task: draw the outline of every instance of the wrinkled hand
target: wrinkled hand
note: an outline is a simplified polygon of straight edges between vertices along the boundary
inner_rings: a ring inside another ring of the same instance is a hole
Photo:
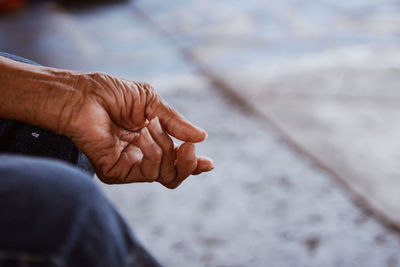
[[[63,127],[68,128],[69,135],[80,150],[86,154],[94,166],[98,177],[104,182],[110,184],[118,183],[147,182],[157,181],[169,188],[175,188],[190,175],[212,170],[214,165],[209,158],[196,156],[194,143],[204,141],[207,136],[206,132],[193,125],[164,101],[154,90],[150,85],[118,78],[102,73],[87,73],[81,75],[74,86],[80,92],[76,107],[68,114],[69,120]],[[185,142],[180,146],[175,146],[169,135]]]

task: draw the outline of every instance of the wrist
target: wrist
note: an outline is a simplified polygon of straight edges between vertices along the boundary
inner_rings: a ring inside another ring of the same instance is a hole
[[[75,114],[79,112],[79,109],[83,99],[83,95],[78,86],[81,75],[77,72],[55,69],[50,69],[51,74],[43,83],[42,99],[39,101],[42,106],[38,108],[39,113],[36,117],[38,126],[49,129],[58,134],[69,136],[72,134],[70,133],[74,118],[76,118]]]
[[[67,114],[73,112],[73,109],[79,99],[77,91],[74,86],[78,75],[74,72],[45,67],[30,65],[10,60],[0,57],[0,79],[1,83],[0,92],[2,96],[0,99],[0,117],[23,122],[51,130],[59,134],[64,134],[68,118]]]

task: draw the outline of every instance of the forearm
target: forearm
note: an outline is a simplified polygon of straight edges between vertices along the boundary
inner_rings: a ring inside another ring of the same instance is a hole
[[[64,124],[69,123],[67,114],[73,112],[72,107],[77,105],[78,98],[76,89],[74,88],[78,75],[74,72],[39,66],[36,66],[18,62],[0,56],[0,118],[10,119],[23,122],[51,130],[58,133],[62,133],[61,129],[65,129]]]

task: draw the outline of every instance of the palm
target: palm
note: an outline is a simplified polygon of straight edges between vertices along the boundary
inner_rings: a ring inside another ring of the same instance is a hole
[[[96,123],[85,125],[83,133],[74,140],[77,145],[86,155],[91,161],[99,177],[103,182],[110,183],[130,182],[127,179],[129,170],[127,170],[123,164],[122,158],[130,159],[133,165],[141,161],[142,153],[135,143],[142,133],[139,131],[129,131],[120,127],[113,122],[106,111],[100,107],[93,113],[97,115],[90,120],[96,122]],[[136,177],[139,179],[142,177]]]

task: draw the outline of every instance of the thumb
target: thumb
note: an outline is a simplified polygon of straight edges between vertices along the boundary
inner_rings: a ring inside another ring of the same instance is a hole
[[[160,97],[152,103],[153,105],[149,106],[146,112],[147,117],[151,120],[155,117],[159,118],[161,124],[166,132],[172,136],[182,141],[195,143],[203,141],[207,138],[207,134],[205,131],[191,123],[178,112],[169,105]]]

